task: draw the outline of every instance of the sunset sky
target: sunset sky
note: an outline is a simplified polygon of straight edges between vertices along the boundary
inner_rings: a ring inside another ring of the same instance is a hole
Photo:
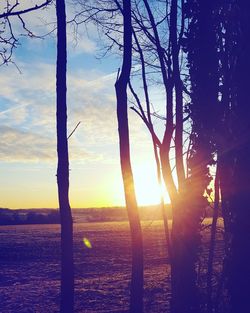
[[[1,140],[0,157],[0,207],[23,208],[57,207],[56,165],[55,94],[55,77],[56,47],[55,34],[43,40],[23,38],[19,47],[15,51],[13,58],[21,72],[13,65],[0,67],[0,136]],[[95,57],[100,54],[100,40],[93,29],[81,28],[77,46],[70,26],[68,33],[68,132],[69,134],[80,120],[80,125],[69,141],[70,161],[70,198],[72,207],[94,207],[124,205],[124,201],[119,161],[118,140],[114,86],[118,68],[122,60],[117,56],[110,56],[100,60]],[[131,110],[130,115],[131,145],[131,154],[138,199],[140,205],[155,203],[159,201],[155,167],[150,137],[138,117]],[[30,14],[25,17],[27,25],[36,33],[41,34],[48,32],[53,25],[44,26],[44,19],[48,23],[55,20],[54,9],[36,14]],[[162,97],[159,88],[151,88],[154,102],[158,105],[162,104]],[[14,30],[18,33],[21,26],[17,24]]]

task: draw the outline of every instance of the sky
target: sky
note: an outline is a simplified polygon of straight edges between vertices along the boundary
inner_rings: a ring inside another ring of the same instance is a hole
[[[20,44],[14,52],[13,59],[16,65],[11,64],[0,67],[0,187],[0,207],[17,208],[58,208],[56,176],[57,160],[56,148],[55,107],[55,74],[56,52],[56,40],[55,33],[43,39],[20,37]],[[114,206],[124,205],[123,188],[120,167],[115,94],[114,85],[118,69],[121,65],[121,57],[113,54],[100,59],[104,38],[99,38],[93,27],[79,29],[77,43],[72,27],[68,26],[68,135],[80,121],[81,123],[69,140],[70,172],[70,203],[73,208]],[[132,165],[134,174],[138,205],[154,204],[159,202],[159,190],[157,182],[151,139],[146,129],[135,113],[130,110],[129,115]],[[36,34],[45,34],[53,28],[55,17],[55,10],[51,9],[25,15],[26,25]],[[161,91],[156,87],[152,87],[153,99],[156,105],[162,105]],[[20,24],[13,17],[12,21],[16,35],[21,32]],[[69,20],[71,13],[71,7],[67,13]]]

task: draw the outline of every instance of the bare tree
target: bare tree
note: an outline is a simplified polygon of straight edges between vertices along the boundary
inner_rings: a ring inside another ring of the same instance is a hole
[[[145,17],[139,17],[142,29],[155,48],[159,64],[162,77],[163,86],[165,90],[166,108],[166,115],[164,119],[166,122],[165,130],[162,142],[156,141],[160,151],[160,159],[163,176],[171,201],[173,213],[171,244],[171,267],[172,301],[171,308],[172,312],[194,312],[199,310],[199,306],[197,294],[196,273],[196,265],[199,242],[197,235],[199,230],[202,211],[192,210],[192,202],[201,199],[206,186],[200,186],[204,189],[192,199],[189,195],[190,191],[190,179],[185,173],[184,166],[183,143],[183,125],[185,120],[183,116],[184,106],[183,96],[184,84],[181,78],[180,66],[179,62],[180,54],[180,44],[184,31],[184,23],[183,2],[181,2],[181,8],[178,9],[178,1],[171,1],[170,9],[166,11],[167,27],[164,32],[169,35],[168,46],[164,47],[164,41],[161,39],[159,31],[161,22],[157,22],[150,4],[147,0],[143,0],[148,15],[149,23],[146,28],[141,22]],[[175,151],[175,161],[178,184],[175,183],[173,171],[170,160],[171,141],[174,141]],[[140,114],[151,133],[157,138],[154,132],[154,127],[150,124],[150,120],[144,117],[141,109]],[[180,13],[181,26],[177,27],[178,13]],[[146,112],[150,114],[147,106]],[[205,202],[203,206],[205,209]]]
[[[59,205],[61,220],[61,296],[60,313],[73,313],[74,309],[74,276],[73,253],[73,225],[70,205],[69,200],[69,160],[68,151],[67,128],[67,84],[66,80],[67,76],[67,51],[66,28],[66,21],[65,0],[57,0],[56,4],[57,26],[57,55],[56,78],[56,97],[57,108],[56,112],[57,136],[57,150],[58,158],[57,177],[58,191]]]
[[[142,85],[144,92],[145,106],[144,108],[131,82],[130,87],[137,106],[132,108],[142,119],[151,134],[154,150],[159,182],[162,175],[171,200],[173,215],[172,233],[171,240],[168,228],[167,217],[164,220],[171,264],[172,292],[172,312],[199,312],[196,265],[200,240],[199,235],[203,213],[206,203],[203,194],[209,181],[209,175],[206,161],[200,152],[197,158],[195,143],[193,139],[189,146],[187,167],[185,172],[184,163],[184,123],[189,117],[188,113],[184,118],[184,94],[190,94],[186,87],[182,78],[182,56],[184,52],[181,48],[185,28],[184,11],[184,1],[157,1],[153,3],[147,0],[139,1],[134,0],[132,4],[133,41],[133,58],[138,57],[137,61],[141,68]],[[119,18],[119,11],[126,17],[120,1],[116,0],[105,3],[98,1],[93,5],[85,6],[84,20],[92,19],[104,32],[110,40],[109,50],[115,46],[122,50],[124,45],[121,41],[121,24]],[[164,90],[165,104],[165,114],[162,118],[165,124],[164,134],[162,140],[156,134],[151,117],[157,115],[151,109],[147,81],[146,65],[156,75]],[[174,144],[175,152],[175,170],[170,159],[172,144]],[[176,171],[178,182],[176,183],[174,177]],[[197,167],[193,161],[200,161]],[[165,5],[165,14],[161,12]],[[194,129],[192,136],[196,136]]]
[[[141,74],[143,85],[143,89],[145,97],[146,107],[145,111],[138,94],[135,91],[130,81],[129,84],[130,90],[135,100],[136,105],[130,108],[137,113],[147,128],[151,135],[153,147],[156,166],[157,174],[158,187],[160,192],[160,204],[164,225],[166,243],[167,245],[168,257],[171,264],[171,249],[170,232],[168,224],[168,216],[165,208],[163,190],[162,171],[161,166],[161,162],[159,152],[159,150],[162,144],[159,138],[156,133],[152,120],[152,116],[149,91],[148,90],[148,86],[146,70],[146,64],[142,48],[140,43],[137,37],[135,30],[133,28],[133,33],[136,45],[136,49],[139,55],[139,63],[141,67]]]
[[[123,40],[123,62],[121,72],[115,84],[117,103],[117,112],[119,136],[120,156],[121,167],[123,180],[125,197],[130,226],[132,246],[132,271],[130,295],[130,313],[138,313],[143,312],[143,252],[142,233],[134,186],[134,182],[133,177],[130,156],[129,129],[128,124],[128,116],[127,109],[128,111],[127,88],[130,77],[132,62],[132,33],[131,10],[131,2],[127,0],[123,0],[123,19],[124,23]]]

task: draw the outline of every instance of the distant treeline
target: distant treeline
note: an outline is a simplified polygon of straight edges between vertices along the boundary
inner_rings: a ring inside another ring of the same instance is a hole
[[[118,221],[116,222],[124,221],[128,221],[127,210],[123,207],[103,207],[101,208],[96,208],[74,209],[72,210],[73,218],[74,223],[92,222],[107,222]],[[139,209],[141,220],[158,220],[162,218],[160,207],[157,205],[150,206],[146,206]],[[169,211],[168,205],[166,210]]]
[[[40,224],[60,224],[60,218],[59,211],[54,209],[19,209],[15,210],[3,208],[0,208],[0,225]],[[93,222],[101,222],[124,221],[128,221],[127,212],[124,207],[105,207],[101,208],[93,208],[77,209],[73,209],[73,219],[74,223]],[[160,206],[156,205],[148,206],[140,207],[139,210],[141,220],[162,220],[162,214]],[[206,212],[206,217],[212,217],[212,208],[207,207]],[[170,219],[172,218],[171,213],[170,206],[167,204],[165,208]]]
[[[60,222],[60,216],[58,211],[54,210],[41,210],[41,212],[38,211],[40,210],[15,210],[0,208],[0,225],[14,225],[35,224],[59,224]]]
[[[127,210],[123,207],[105,207],[101,208],[96,208],[74,209],[72,210],[73,218],[74,223],[95,222],[128,221]],[[147,221],[162,220],[162,213],[160,205],[153,205],[147,206],[139,207],[140,220]],[[203,217],[212,217],[213,215],[212,205],[207,207],[205,211],[206,215]],[[172,219],[172,217],[170,205],[165,205],[165,209],[168,215],[169,219]]]

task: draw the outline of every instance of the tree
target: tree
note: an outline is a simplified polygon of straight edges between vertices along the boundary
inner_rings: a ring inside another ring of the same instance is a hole
[[[250,257],[250,216],[249,212],[250,204],[250,186],[249,182],[250,170],[249,156],[250,152],[250,119],[248,83],[248,79],[250,67],[250,62],[248,57],[250,50],[250,44],[248,39],[250,35],[250,27],[249,23],[250,13],[250,9],[249,2],[244,0],[238,0],[234,1],[223,1],[223,8],[224,18],[223,22],[222,59],[223,101],[224,126],[222,150],[222,167],[221,182],[222,204],[224,209],[226,220],[228,244],[226,277],[230,300],[231,312],[245,313],[250,311],[249,298],[250,289],[248,277],[250,276],[250,266],[248,261]]]
[[[219,35],[216,28],[219,23],[215,19],[216,13],[221,11],[215,7],[214,1],[204,4],[199,0],[179,1],[159,1],[151,2],[146,0],[140,1],[134,0],[132,6],[133,60],[137,61],[141,68],[142,85],[144,92],[144,99],[139,99],[134,87],[130,81],[130,88],[136,104],[133,108],[142,119],[151,134],[154,149],[159,182],[162,176],[170,196],[173,214],[173,220],[171,238],[171,254],[171,259],[172,303],[172,312],[200,312],[199,293],[197,282],[197,265],[200,242],[200,232],[207,202],[203,195],[211,179],[209,172],[209,166],[214,162],[215,140],[216,118],[219,112],[218,108],[219,86],[219,64],[217,52],[218,47],[217,40]],[[85,7],[85,11],[77,16],[76,22],[79,26],[81,14],[85,21],[90,19],[101,28],[110,40],[109,50],[115,46],[122,50],[124,46],[121,40],[121,25],[118,12],[125,14],[119,0],[103,2],[97,0],[94,5],[90,2]],[[152,120],[152,116],[159,116],[152,111],[148,86],[148,81],[155,78],[165,90],[165,115],[161,118],[165,124],[164,134],[162,139],[156,134]],[[184,124],[191,116],[192,122],[188,150],[184,150]],[[170,157],[173,143],[175,151],[175,162],[171,161]],[[187,156],[187,164],[184,168],[184,151]],[[166,240],[170,243],[168,230],[166,226]],[[184,97],[188,98],[190,105],[185,105]],[[178,183],[173,180],[176,171]],[[182,67],[186,62],[189,68]]]
[[[196,153],[194,139],[190,146],[187,175],[184,170],[183,141],[183,123],[188,117],[183,118],[184,104],[184,83],[181,78],[181,67],[179,62],[181,43],[184,30],[184,2],[181,3],[181,9],[178,9],[178,1],[171,1],[170,11],[166,7],[166,14],[163,18],[156,21],[159,16],[155,17],[154,13],[156,9],[152,7],[147,0],[144,0],[146,14],[138,4],[133,14],[134,24],[134,37],[136,45],[134,49],[139,55],[139,63],[142,68],[142,78],[146,104],[144,110],[137,94],[131,86],[131,91],[136,101],[137,107],[132,107],[142,119],[151,134],[156,158],[157,168],[161,167],[166,187],[170,196],[173,213],[171,245],[166,234],[168,245],[171,267],[172,297],[172,312],[200,312],[200,305],[198,299],[198,294],[196,268],[200,238],[201,221],[206,204],[203,194],[209,182],[207,163],[203,162],[191,165],[191,159],[195,160]],[[148,91],[145,64],[155,68],[158,61],[158,69],[162,77],[162,81],[165,92],[166,108],[166,116],[162,119],[166,121],[165,131],[162,141],[156,134],[152,122],[149,96]],[[171,142],[174,142],[175,150],[175,161],[178,184],[175,184],[170,159]],[[149,46],[145,43],[145,37],[150,43],[150,53],[157,56],[153,64],[146,63],[144,55],[149,50]],[[168,36],[168,46],[164,47],[163,33]],[[199,161],[203,161],[204,157],[199,150]],[[166,27],[162,29],[162,22],[167,19]],[[180,15],[181,26],[177,27],[177,21]],[[138,36],[144,36],[144,41],[139,42]],[[157,153],[157,147],[160,152],[160,165]],[[193,137],[198,130],[193,130]],[[168,230],[166,226],[166,232],[168,235]],[[148,21],[144,15],[148,16]]]
[[[215,126],[215,119],[218,117],[215,110],[218,110],[219,78],[219,59],[218,61],[215,15],[215,1],[210,1],[205,3],[202,1],[192,0],[187,2],[186,11],[186,17],[190,20],[186,36],[186,44],[190,81],[191,101],[189,107],[193,124],[192,129],[192,147],[189,159],[189,169],[190,173],[189,188],[192,192],[191,200],[192,206],[192,218],[191,223],[196,223],[195,227],[198,232],[202,213],[202,205],[204,208],[203,194],[211,180],[209,172],[209,166],[213,164],[213,153],[216,151],[213,143],[213,138]],[[200,235],[197,231],[196,238]]]
[[[250,173],[249,160],[249,149],[250,137],[248,81],[250,66],[248,55],[250,51],[250,46],[248,38],[250,34],[249,17],[249,2],[242,0],[238,1],[212,1],[205,3],[201,1],[189,1],[189,19],[191,16],[191,24],[189,28],[189,43],[188,48],[190,72],[193,94],[191,108],[197,132],[196,139],[196,147],[201,151],[205,152],[205,160],[209,161],[209,155],[215,152],[217,161],[216,197],[218,203],[219,192],[221,196],[221,202],[225,228],[226,260],[224,270],[229,296],[230,312],[249,312],[249,305],[248,296],[250,292],[248,278],[250,274],[249,258],[250,244],[250,224],[249,220],[250,192],[249,177]],[[211,268],[208,273],[211,280]],[[213,223],[213,232],[216,227]],[[212,235],[211,246],[214,240]],[[210,303],[210,312],[213,309]]]
[[[130,155],[129,133],[127,109],[127,87],[129,82],[132,63],[132,34],[131,11],[131,2],[127,0],[123,0],[123,13],[124,29],[123,36],[124,40],[123,49],[123,62],[121,72],[115,84],[117,103],[118,130],[119,134],[120,158],[123,181],[126,205],[129,219],[131,236],[132,250],[132,272],[130,294],[130,313],[138,313],[143,312],[143,252],[142,233],[134,186]]]
[[[171,1],[168,23],[168,27],[165,31],[169,36],[169,42],[167,48],[163,46],[162,41],[159,35],[159,26],[160,22],[156,22],[151,8],[148,1],[144,0],[144,2],[149,19],[153,35],[152,43],[154,44],[160,65],[161,74],[166,96],[166,124],[164,136],[160,146],[160,156],[163,176],[171,201],[173,216],[171,243],[171,279],[172,295],[171,312],[199,312],[200,308],[198,297],[198,292],[196,274],[196,265],[200,241],[199,233],[201,225],[201,219],[205,205],[205,201],[203,195],[207,185],[197,181],[198,173],[190,172],[189,167],[185,174],[184,166],[183,145],[183,126],[185,118],[183,117],[184,105],[183,97],[184,83],[181,78],[181,69],[179,61],[180,57],[180,51],[184,28],[184,1],[181,2],[181,8],[178,7],[178,1]],[[176,171],[178,180],[178,184],[174,183],[174,178],[170,160],[170,149],[172,140],[174,142]],[[207,173],[207,168],[206,164],[202,163],[199,168]],[[181,27],[176,25],[179,18]]]
[[[13,29],[12,23],[12,19],[15,18],[21,23],[24,34],[30,37],[36,37],[31,30],[27,29],[24,17],[26,15],[37,10],[42,9],[46,7],[51,4],[53,0],[47,0],[27,8],[19,9],[20,3],[18,0],[15,0],[13,4],[8,0],[6,0],[3,8],[3,12],[0,13],[0,65],[5,64],[12,62],[12,57],[13,51],[18,45],[19,41]]]
[[[74,276],[73,253],[73,225],[70,205],[69,200],[69,162],[68,151],[67,128],[67,84],[66,80],[67,76],[67,52],[66,29],[66,23],[65,0],[57,0],[56,4],[57,26],[57,55],[56,78],[56,113],[57,135],[57,150],[58,160],[57,175],[58,193],[61,222],[61,296],[60,313],[73,313],[74,309]]]

